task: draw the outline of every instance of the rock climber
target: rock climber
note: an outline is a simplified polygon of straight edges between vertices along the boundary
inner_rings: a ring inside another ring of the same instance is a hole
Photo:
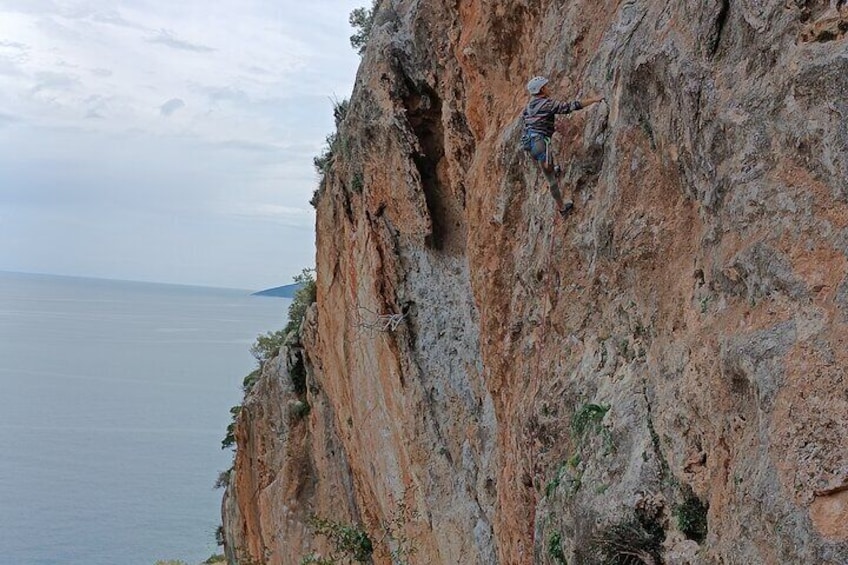
[[[554,165],[551,147],[551,138],[555,130],[555,116],[559,114],[568,114],[606,100],[602,97],[591,97],[570,102],[561,102],[550,98],[547,86],[549,80],[542,76],[536,76],[529,81],[527,85],[531,98],[522,115],[524,130],[522,138],[522,145],[539,165],[550,187],[551,193],[562,217],[566,217],[574,206],[573,199],[563,200],[557,178],[560,172],[559,166]]]

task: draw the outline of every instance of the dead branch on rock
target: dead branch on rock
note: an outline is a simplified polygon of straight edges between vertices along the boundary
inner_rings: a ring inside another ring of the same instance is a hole
[[[391,313],[383,314],[375,312],[363,306],[359,306],[356,327],[366,330],[372,335],[376,332],[385,333],[392,333],[396,331],[400,324],[404,322],[409,313]]]

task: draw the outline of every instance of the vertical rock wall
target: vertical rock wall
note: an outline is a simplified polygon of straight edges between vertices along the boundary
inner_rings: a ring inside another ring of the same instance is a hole
[[[293,425],[286,413],[285,375],[269,379],[249,397],[238,427],[238,459],[224,508],[229,539],[257,560],[290,564],[321,544],[303,524],[311,512],[363,524],[375,543],[374,562],[399,562],[397,535],[385,535],[394,523],[417,551],[400,556],[411,563],[848,563],[848,399],[845,377],[848,300],[848,15],[829,2],[752,0],[465,1],[459,2],[382,1],[329,171],[317,200],[318,306],[303,331],[311,412]],[[535,74],[549,75],[553,92],[564,99],[603,93],[610,101],[565,119],[555,139],[556,158],[565,167],[563,185],[575,188],[576,211],[565,223],[557,217],[543,179],[518,147],[518,117],[525,101],[524,83]]]

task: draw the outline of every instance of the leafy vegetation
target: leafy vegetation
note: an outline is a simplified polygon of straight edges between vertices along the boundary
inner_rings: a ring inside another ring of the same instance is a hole
[[[373,551],[373,545],[367,533],[360,527],[313,515],[307,523],[315,534],[327,538],[333,548],[330,556],[325,557],[317,554],[313,554],[303,558],[300,564],[327,565],[341,563],[365,563],[370,562]]]
[[[640,518],[634,518],[608,525],[593,536],[589,549],[591,563],[603,563],[607,565],[642,565],[646,563],[661,563],[660,554],[665,533],[660,524],[654,520],[648,520]]]
[[[278,330],[273,332],[268,332],[265,334],[259,335],[254,343],[250,348],[250,352],[259,363],[261,365],[277,356],[285,340],[286,334],[285,330]],[[245,383],[247,383],[256,370],[245,378]],[[249,393],[249,390],[244,391]]]
[[[350,105],[349,99],[343,99],[341,100],[333,99],[333,112],[336,131],[326,136],[325,143],[320,154],[313,158],[313,164],[319,176],[319,184],[314,193],[310,203],[313,207],[317,207],[318,201],[326,175],[330,172],[335,162],[335,157],[339,151],[345,152],[347,145],[346,140],[339,133],[342,124],[348,112]]]
[[[222,449],[226,449],[235,446],[235,439],[234,435],[235,431],[236,419],[242,408],[241,404],[230,408],[230,412],[232,416],[232,422],[227,426],[225,438],[222,441]]]
[[[371,35],[377,6],[377,0],[373,0],[371,8],[361,7],[352,11],[349,16],[349,22],[356,32],[350,38],[350,43],[353,48],[359,55],[363,55],[369,39]]]
[[[686,537],[699,543],[703,542],[707,535],[708,531],[707,515],[708,507],[701,502],[701,501],[687,485],[685,496],[683,503],[676,507],[673,513],[677,523],[678,528]]]
[[[606,413],[610,410],[610,405],[585,404],[573,415],[571,423],[573,434],[579,438],[584,436],[587,431],[599,431],[601,427],[601,423]]]
[[[229,484],[230,474],[233,469],[232,468],[220,472],[219,475],[214,484],[214,489],[226,488]]]
[[[314,157],[313,164],[322,181],[334,162],[334,158],[339,146],[342,142],[338,132],[342,123],[346,116],[349,109],[350,103],[349,99],[343,99],[340,101],[334,98],[333,103],[333,112],[336,131],[326,136],[325,140],[325,144],[320,155]]]
[[[313,165],[318,173],[321,180],[324,178],[329,171],[334,161],[334,156],[337,145],[338,135],[336,131],[327,135],[325,139],[325,143],[320,154],[313,158]]]
[[[603,418],[610,409],[609,405],[590,404],[585,404],[573,415],[571,423],[572,434],[581,444],[588,432],[590,432],[602,435],[604,449],[603,454],[607,455],[613,452],[614,448],[613,439],[609,430],[602,425]]]
[[[558,532],[553,532],[548,539],[548,553],[555,562],[560,565],[567,565],[567,561],[562,546],[561,534]]]
[[[288,311],[288,322],[283,329],[259,335],[250,348],[251,353],[260,365],[243,379],[242,388],[244,395],[249,394],[261,376],[262,368],[266,362],[276,357],[288,338],[293,334],[298,334],[307,310],[316,300],[317,294],[317,288],[313,269],[303,269],[302,273],[294,277],[294,282],[300,286],[295,293]],[[302,358],[298,358],[290,373],[296,394],[301,395],[305,393],[305,385],[306,373]],[[222,441],[222,450],[235,446],[235,422],[243,406],[238,405],[231,408],[232,421],[227,427],[225,437]],[[303,405],[295,412],[295,416],[302,417],[309,413],[309,405],[302,401]]]
[[[261,375],[261,369],[256,369],[249,374],[243,379],[242,386],[242,390],[244,394],[248,394],[252,389],[255,384],[258,380]]]
[[[288,311],[288,322],[283,331],[284,337],[293,332],[298,332],[306,312],[310,305],[317,301],[317,287],[314,274],[316,270],[307,268],[302,270],[301,274],[295,276],[294,281],[302,286],[295,294]]]
[[[579,463],[579,455],[574,466],[570,464],[574,461],[574,456],[559,466],[553,478],[546,484],[545,491],[545,495],[549,498],[553,496],[564,480],[567,482],[568,488],[566,492],[567,498],[575,495],[582,485],[582,472],[576,468]]]
[[[215,539],[218,546],[223,546],[225,541],[225,534],[223,525],[218,525],[215,531]]]
[[[395,507],[388,522],[382,526],[383,534],[377,545],[381,547],[385,546],[389,548],[389,557],[393,565],[408,565],[410,557],[417,552],[417,548],[406,532],[406,525],[420,517],[419,512],[407,504],[408,491],[404,491],[404,495]]]

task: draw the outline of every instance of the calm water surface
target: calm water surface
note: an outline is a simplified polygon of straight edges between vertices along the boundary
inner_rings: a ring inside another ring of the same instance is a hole
[[[182,559],[193,565],[218,552],[213,532],[220,523],[220,492],[212,489],[219,472],[231,465],[231,453],[219,449],[229,418],[229,407],[241,401],[240,381],[256,365],[248,350],[257,334],[283,327],[289,300],[252,297],[245,291],[0,273],[0,536],[0,563],[19,565],[151,565],[160,559]]]

